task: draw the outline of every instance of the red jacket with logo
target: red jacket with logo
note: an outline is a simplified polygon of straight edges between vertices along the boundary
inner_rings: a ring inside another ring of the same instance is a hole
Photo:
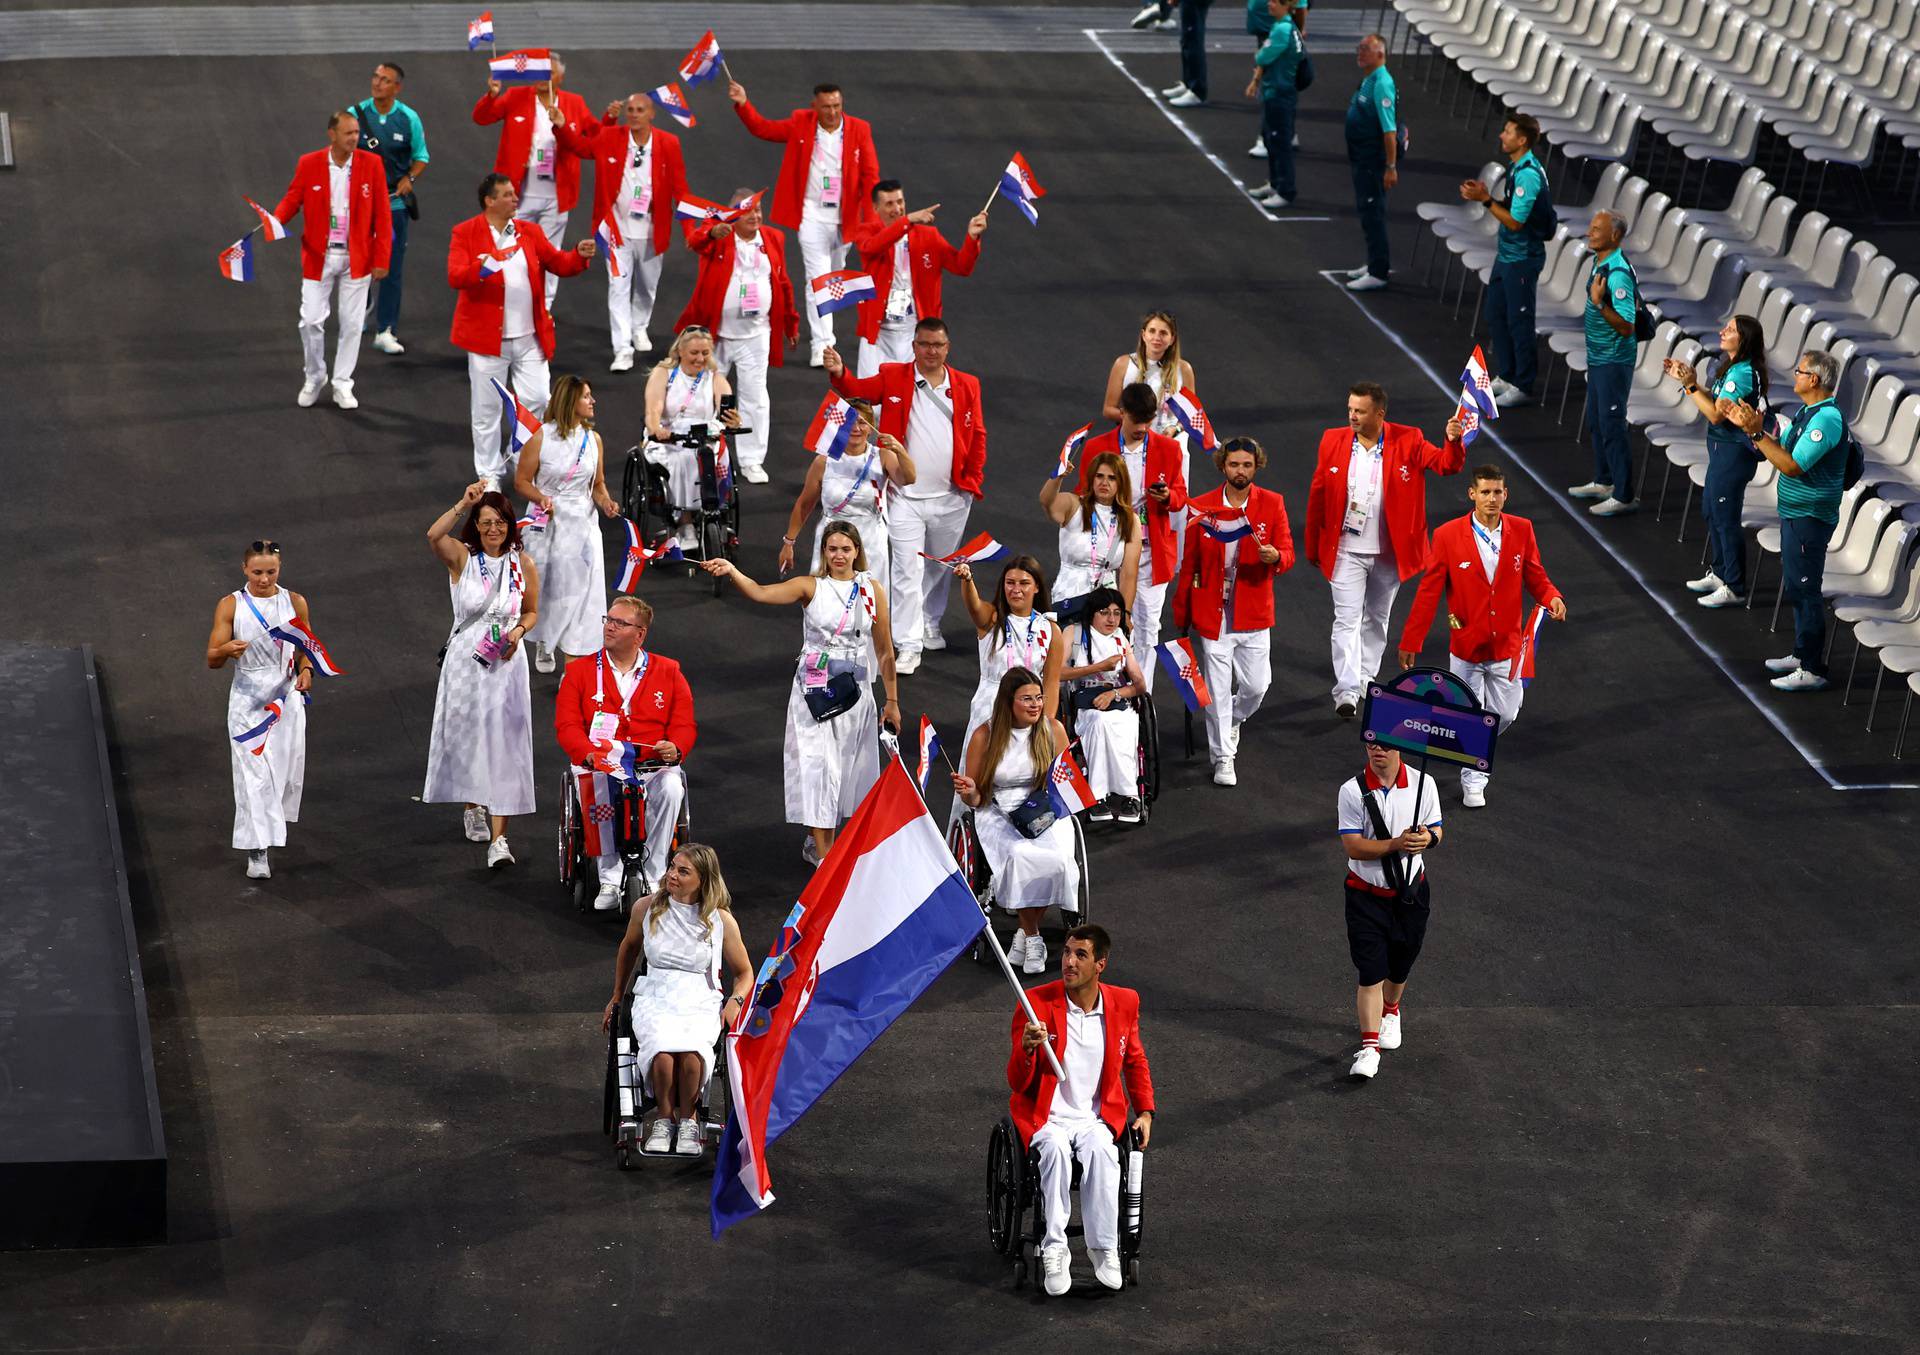
[[[1193,514],[1186,531],[1185,549],[1173,602],[1174,626],[1190,629],[1207,640],[1219,640],[1223,627],[1225,568],[1228,551],[1235,552],[1236,568],[1233,616],[1224,628],[1232,630],[1269,630],[1274,624],[1274,577],[1293,567],[1295,551],[1281,494],[1252,485],[1244,509],[1227,507],[1224,486],[1188,502]],[[1204,512],[1214,512],[1230,518],[1244,513],[1255,534],[1225,545],[1204,532]],[[1279,559],[1269,566],[1260,559],[1260,546],[1271,545],[1279,551]]]
[[[811,108],[795,109],[787,118],[775,120],[764,117],[748,101],[734,106],[737,115],[754,137],[786,143],[768,218],[781,226],[797,230],[802,220],[807,179],[817,130],[817,117]],[[869,122],[861,118],[843,116],[840,217],[843,236],[850,239],[852,230],[871,215],[871,193],[880,176]]]
[[[483,213],[458,224],[452,230],[448,258],[448,282],[458,293],[450,337],[455,347],[486,356],[499,356],[503,341],[505,281],[499,271],[485,278],[480,275],[479,255],[499,257],[489,221]],[[554,327],[545,302],[545,272],[571,277],[585,270],[589,261],[575,251],[556,249],[533,221],[513,222],[520,250],[526,254],[535,334],[543,354],[551,360],[555,349]]]
[[[384,171],[380,158],[371,151],[355,150],[350,158],[348,253],[350,277],[357,279],[390,265],[392,221]],[[297,211],[303,214],[301,245],[303,278],[317,281],[323,275],[331,210],[330,151],[325,149],[301,155],[288,188],[272,214],[286,225]]]
[[[676,323],[676,333],[691,325],[703,326],[717,335],[727,287],[732,275],[736,248],[734,232],[715,234],[712,223],[705,223],[687,232],[688,247],[700,260],[693,294]],[[786,267],[784,233],[763,224],[759,231],[770,263],[771,308],[769,316],[773,338],[769,346],[769,366],[783,366],[783,343],[798,339],[799,324],[790,277]]]
[[[1118,1138],[1127,1128],[1129,1102],[1135,1115],[1154,1111],[1154,1098],[1148,1059],[1138,1031],[1139,997],[1135,990],[1100,983],[1106,1049],[1095,1101],[1097,1115]],[[1027,1020],[1024,1010],[1015,1009],[1011,1027],[1012,1046],[1007,1066],[1011,1116],[1024,1142],[1030,1144],[1034,1133],[1047,1121],[1058,1080],[1046,1058],[1038,1049],[1028,1052],[1021,1047]],[[1028,998],[1041,1022],[1048,1027],[1050,1045],[1064,1068],[1067,1048],[1067,998],[1064,983],[1058,980],[1028,990]]]
[[[630,130],[623,125],[570,123],[556,132],[558,140],[572,153],[595,163],[595,180],[590,229],[610,217],[623,233],[629,218],[626,204],[615,204],[633,151]],[[687,194],[687,181],[679,137],[654,127],[650,132],[651,152],[651,201],[648,215],[653,253],[664,254],[672,242],[675,203]]]
[[[684,758],[693,748],[697,734],[693,698],[684,675],[676,660],[650,654],[647,669],[634,691],[614,737],[646,751],[662,740],[673,742]],[[554,725],[559,744],[574,766],[587,766],[594,753],[588,736],[595,714],[620,711],[621,697],[610,666],[602,673],[598,670],[599,654],[569,660],[557,694]]]
[[[1157,586],[1173,578],[1178,548],[1171,515],[1187,507],[1187,490],[1183,469],[1184,456],[1181,444],[1172,438],[1149,430],[1146,435],[1145,486],[1133,485],[1136,492],[1157,483],[1166,483],[1170,492],[1164,505],[1149,497],[1147,501],[1147,537],[1151,549],[1152,577],[1148,582]],[[1089,439],[1082,449],[1076,494],[1086,496],[1088,468],[1100,453],[1124,454],[1118,425],[1108,432]]]
[[[851,232],[849,241],[860,254],[861,266],[874,279],[875,299],[857,305],[858,334],[869,342],[877,341],[892,283],[896,245],[904,233],[908,242],[909,279],[915,315],[919,319],[939,318],[942,314],[942,272],[970,276],[980,256],[980,241],[969,234],[958,249],[948,243],[935,226],[909,222],[904,215],[887,225],[870,218]]]
[[[1400,580],[1405,581],[1422,568],[1427,552],[1425,472],[1451,475],[1465,469],[1465,445],[1454,439],[1437,448],[1416,428],[1386,422],[1382,436],[1382,525],[1393,550]],[[1332,576],[1346,512],[1348,473],[1354,434],[1349,427],[1328,429],[1322,436],[1310,489],[1303,543],[1305,554],[1328,578]]]
[[[983,494],[986,439],[980,386],[977,378],[949,367],[949,401],[953,410],[953,449],[950,477],[953,487],[979,500]],[[832,388],[843,396],[868,400],[878,413],[880,431],[894,436],[906,447],[911,404],[915,396],[917,377],[915,363],[881,363],[874,377],[858,378],[851,367],[843,366],[841,374],[831,379]]]
[[[1449,652],[1467,662],[1485,663],[1511,659],[1520,651],[1526,617],[1525,594],[1544,607],[1562,595],[1544,571],[1531,521],[1512,514],[1502,515],[1500,554],[1493,581],[1488,580],[1470,514],[1440,525],[1433,533],[1423,576],[1402,634],[1399,649],[1416,652],[1422,647],[1444,591],[1448,594]]]
[[[534,124],[538,102],[533,85],[518,85],[503,90],[499,95],[483,94],[472,111],[472,121],[479,126],[503,123],[493,171],[511,178],[517,193],[524,194],[528,159],[532,150]],[[580,181],[580,159],[559,141],[560,129],[556,123],[555,197],[559,211],[570,211],[577,201]],[[561,89],[555,96],[563,121],[583,129],[599,123],[580,95]]]

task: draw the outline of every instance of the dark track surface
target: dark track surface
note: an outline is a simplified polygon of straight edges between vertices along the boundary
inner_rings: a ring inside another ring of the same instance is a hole
[[[1447,784],[1448,843],[1433,859],[1436,921],[1407,1003],[1407,1043],[1368,1086],[1344,1078],[1354,1041],[1332,800],[1359,762],[1355,730],[1330,716],[1326,584],[1303,565],[1281,583],[1275,688],[1242,749],[1240,788],[1221,792],[1168,741],[1170,785],[1150,828],[1095,844],[1098,914],[1118,938],[1110,979],[1140,988],[1159,1098],[1142,1288],[1037,1310],[986,1247],[980,1168],[1001,1092],[1009,995],[999,978],[957,966],[771,1154],[778,1204],[716,1245],[706,1241],[705,1173],[616,1174],[599,1129],[600,1036],[615,934],[565,907],[548,865],[559,754],[537,734],[542,814],[512,831],[520,867],[488,875],[448,808],[417,806],[447,596],[422,534],[469,476],[464,366],[446,343],[445,236],[492,156],[492,136],[468,124],[473,61],[406,58],[435,159],[407,272],[406,357],[363,356],[357,413],[297,409],[297,247],[263,247],[254,286],[220,281],[211,260],[320,140],[323,109],[364,89],[364,61],[130,61],[7,68],[22,169],[0,180],[10,318],[0,342],[18,490],[0,621],[15,639],[95,645],[111,715],[174,1175],[174,1242],[151,1251],[0,1255],[0,1350],[611,1350],[719,1340],[771,1351],[844,1349],[877,1336],[928,1351],[1032,1350],[1037,1340],[1158,1350],[1816,1352],[1914,1350],[1912,841],[1913,795],[1833,793],[1627,577],[1528,479],[1512,484],[1575,619],[1554,631],[1484,811],[1467,817]],[[1317,273],[1358,259],[1338,123],[1351,76],[1334,53],[1304,104],[1303,204],[1332,223],[1270,226],[1102,59],[759,56],[740,73],[764,108],[789,108],[816,78],[839,77],[915,205],[939,201],[953,237],[1017,147],[1051,189],[1038,231],[999,211],[977,276],[948,286],[955,363],[986,383],[990,498],[973,523],[1050,560],[1053,536],[1031,499],[1065,431],[1095,416],[1104,373],[1149,305],[1175,306],[1214,422],[1264,439],[1297,526],[1315,439],[1358,376],[1389,383],[1395,417],[1438,432],[1446,403]],[[700,704],[694,825],[723,854],[750,950],[760,954],[803,880],[797,832],[780,823],[779,713],[797,622],[651,573],[657,647],[686,664]],[[231,805],[221,726],[226,680],[200,663],[212,603],[238,581],[237,546],[272,535],[346,676],[315,701],[305,814],[266,887],[249,887],[227,842]],[[610,449],[634,440],[642,376],[608,375],[598,275],[562,286],[559,360],[595,381]],[[763,576],[804,463],[797,439],[820,379],[794,366],[775,376],[775,483],[749,500],[747,564]],[[687,147],[697,193],[768,179],[777,161],[702,89]],[[1433,113],[1395,207],[1396,253],[1405,260],[1412,207],[1486,157]],[[950,648],[905,682],[905,707],[957,732],[975,665],[954,614]],[[1368,302],[1445,372],[1459,364],[1466,335],[1411,287]],[[1846,758],[1889,773],[1890,738],[1820,697],[1802,718]],[[1563,484],[1582,477],[1587,456],[1540,415],[1501,428]],[[597,104],[662,65],[582,52],[572,82]],[[1644,567],[1682,578],[1696,551],[1646,519],[1619,525]],[[1225,108],[1191,122],[1238,171],[1253,117]],[[1715,630],[1746,658],[1785,648],[1745,616]],[[692,284],[688,255],[672,254],[661,293],[668,321]],[[1457,479],[1430,485],[1434,521],[1465,508]],[[1172,55],[1134,68],[1152,86],[1174,79]]]

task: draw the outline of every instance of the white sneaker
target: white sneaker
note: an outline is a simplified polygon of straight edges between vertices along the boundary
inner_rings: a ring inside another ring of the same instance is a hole
[[[1727,607],[1744,606],[1745,600],[1742,596],[1735,593],[1723,583],[1717,590],[1698,598],[1698,605],[1707,608],[1715,609]]]
[[[1027,938],[1022,967],[1023,973],[1036,975],[1045,973],[1047,969],[1048,951],[1044,937],[1037,933]]]
[[[491,837],[487,816],[484,807],[475,806],[464,809],[463,824],[465,835],[469,841],[484,843],[489,841]]]
[[[252,879],[268,879],[271,875],[268,859],[268,853],[266,848],[247,852],[246,875]]]
[[[308,382],[303,385],[297,397],[298,407],[307,408],[314,406],[326,382]]]
[[[1129,27],[1136,30],[1146,29],[1160,22],[1160,11],[1157,3],[1148,3],[1130,20]]]
[[[1605,517],[1625,515],[1636,512],[1638,508],[1637,501],[1622,501],[1610,495],[1587,509],[1591,515]]]
[[[1264,139],[1260,138],[1255,141],[1247,153],[1249,157],[1257,159],[1268,159],[1268,152],[1264,143]]]
[[[1291,136],[1290,144],[1293,149],[1299,149],[1300,145],[1300,140],[1297,132]]]
[[[923,632],[922,649],[926,651],[937,651],[944,650],[949,646],[942,632],[935,630]]]
[[[664,1116],[658,1116],[649,1125],[642,1147],[642,1151],[651,1154],[667,1154],[673,1150],[673,1123]]]
[[[1025,933],[1016,930],[1006,945],[1006,953],[1010,964],[1016,967],[1020,966],[1024,961],[1027,938]]]
[[[1099,1249],[1089,1248],[1087,1254],[1093,1268],[1096,1280],[1109,1290],[1119,1290],[1125,1287],[1118,1249]]]
[[[920,650],[902,652],[896,656],[896,674],[900,676],[912,675],[918,670],[921,659]]]
[[[1183,90],[1181,94],[1169,98],[1168,102],[1171,107],[1184,108],[1202,106],[1206,101],[1189,90]]]
[[[1217,760],[1214,764],[1212,771],[1212,780],[1217,786],[1230,787],[1237,785],[1237,779],[1234,760],[1231,756]]]
[[[1166,17],[1157,22],[1152,26],[1159,31],[1177,31],[1179,26],[1178,19],[1171,17]]]
[[[405,352],[405,347],[401,344],[390,330],[383,330],[376,333],[371,341],[373,347],[382,352],[391,355],[398,355]]]
[[[761,465],[743,465],[740,469],[741,478],[749,484],[765,484],[769,482],[769,475]]]
[[[1380,1062],[1380,1056],[1377,1049],[1363,1046],[1355,1056],[1349,1071],[1350,1077],[1371,1078],[1376,1075]]]
[[[801,856],[804,863],[817,867],[821,864],[823,859],[819,853],[815,840],[811,832],[807,832],[803,837]]]
[[[675,539],[677,544],[684,553],[698,550],[699,542],[696,530],[691,523],[684,523],[677,530]]]
[[[1383,1014],[1379,1031],[1379,1048],[1383,1050],[1396,1050],[1402,1045],[1401,1017],[1396,1014]]]
[[[643,331],[638,333],[634,336],[633,349],[636,354],[645,354],[653,351],[653,346],[649,335]]]
[[[1494,376],[1490,383],[1490,391],[1496,397],[1514,387],[1502,377]]]
[[[1287,201],[1268,185],[1248,190],[1248,196],[1257,203],[1264,206],[1286,205]]]
[[[595,910],[600,912],[617,911],[620,906],[621,885],[618,877],[601,881],[593,906]]]
[[[1770,685],[1776,689],[1785,692],[1806,692],[1822,690],[1830,685],[1827,678],[1815,674],[1804,668],[1798,668],[1793,671],[1772,680]]]
[[[1068,1248],[1063,1244],[1044,1247],[1041,1252],[1044,1290],[1050,1296],[1057,1297],[1065,1295],[1071,1289],[1070,1259]]]
[[[510,851],[507,840],[503,834],[492,839],[486,855],[487,868],[497,868],[503,865],[515,863]]]
[[[1529,405],[1535,403],[1535,397],[1516,387],[1510,386],[1504,391],[1495,395],[1495,405],[1503,409]]]
[[[1462,802],[1464,808],[1485,808],[1486,800],[1484,787],[1462,787]]]
[[[1724,583],[1713,570],[1710,570],[1700,578],[1687,581],[1685,585],[1688,590],[1697,594],[1708,594],[1724,587]]]
[[[556,652],[552,646],[537,642],[534,646],[534,665],[537,671],[544,674],[549,674],[555,671],[557,663]]]
[[[676,1155],[686,1157],[699,1157],[703,1147],[702,1127],[698,1119],[681,1120],[676,1127],[674,1138],[674,1151]]]
[[[1566,492],[1571,498],[1601,500],[1610,499],[1612,495],[1612,485],[1595,481],[1569,487]]]
[[[1363,265],[1346,271],[1344,275],[1346,279],[1350,281],[1359,279],[1367,276],[1369,272],[1368,266]]]
[[[1354,292],[1360,292],[1383,289],[1388,286],[1388,280],[1368,273],[1350,281],[1346,285],[1347,290]]]
[[[1768,670],[1781,674],[1794,672],[1801,667],[1801,662],[1795,655],[1788,655],[1777,658],[1766,659],[1765,665]]]
[[[1276,193],[1269,193],[1257,199],[1261,205],[1270,208],[1286,208],[1291,206],[1293,200],[1282,196]]]
[[[1160,95],[1170,99],[1179,95],[1187,93],[1187,87],[1181,82],[1161,90]]]
[[[1228,733],[1228,747],[1230,755],[1236,756],[1241,739],[1242,722],[1231,723]]]
[[[351,385],[335,381],[332,388],[332,398],[336,406],[344,410],[352,410],[359,408],[359,402],[353,394]]]
[[[628,349],[617,352],[612,359],[609,366],[609,370],[615,372],[623,372],[632,370],[634,363],[634,354],[632,350]]]

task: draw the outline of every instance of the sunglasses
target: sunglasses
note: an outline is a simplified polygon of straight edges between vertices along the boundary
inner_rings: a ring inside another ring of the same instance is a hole
[[[268,553],[278,555],[282,552],[277,542],[269,540],[255,540],[249,545],[249,554],[264,554]]]

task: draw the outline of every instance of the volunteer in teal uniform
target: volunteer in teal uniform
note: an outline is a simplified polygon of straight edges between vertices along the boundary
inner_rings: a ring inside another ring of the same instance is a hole
[[[1768,668],[1782,675],[1771,680],[1774,688],[1789,692],[1816,691],[1828,686],[1825,661],[1825,604],[1822,591],[1824,565],[1846,479],[1851,441],[1845,420],[1833,399],[1839,365],[1827,351],[1808,350],[1794,368],[1794,391],[1804,405],[1778,440],[1763,433],[1763,415],[1747,402],[1732,406],[1733,421],[1755,440],[1757,448],[1780,472],[1778,491],[1784,590],[1794,609],[1795,636],[1793,655],[1766,661]]]
[[[1263,47],[1273,25],[1273,19],[1269,13],[1267,0],[1246,0],[1245,29],[1253,37],[1256,54]],[[1257,134],[1255,142],[1248,152],[1250,158],[1267,159],[1263,120],[1261,133]],[[1296,3],[1296,11],[1301,7]]]
[[[1349,272],[1348,289],[1357,292],[1387,287],[1391,265],[1386,221],[1386,195],[1397,183],[1398,126],[1396,85],[1385,67],[1385,40],[1377,33],[1361,39],[1355,57],[1363,75],[1346,112],[1345,133],[1356,205],[1367,248],[1367,264]]]
[[[1701,594],[1699,605],[1710,608],[1744,605],[1746,599],[1745,542],[1741,521],[1745,492],[1761,459],[1750,438],[1729,417],[1735,402],[1760,407],[1768,395],[1767,364],[1763,331],[1756,317],[1737,314],[1721,329],[1719,337],[1723,358],[1713,379],[1702,383],[1692,365],[1669,357],[1663,365],[1666,374],[1676,380],[1698,408],[1706,425],[1708,461],[1701,507],[1708,531],[1711,565],[1704,577],[1687,582],[1689,590]]]
[[[1293,140],[1298,95],[1297,70],[1305,49],[1291,20],[1295,0],[1264,0],[1273,22],[1265,41],[1254,59],[1254,74],[1245,92],[1251,97],[1257,91],[1262,102],[1261,135],[1268,162],[1268,185],[1250,195],[1266,206],[1288,207],[1297,194]]]
[[[1632,458],[1628,437],[1627,408],[1637,351],[1634,322],[1638,304],[1637,282],[1622,247],[1629,223],[1607,211],[1595,212],[1587,231],[1587,243],[1595,261],[1589,279],[1583,318],[1587,367],[1585,418],[1593,446],[1594,479],[1568,490],[1571,497],[1597,500],[1587,511],[1606,518],[1636,511]]]
[[[1498,200],[1478,177],[1461,183],[1461,198],[1485,203],[1498,223],[1495,258],[1485,294],[1492,350],[1493,395],[1501,408],[1532,402],[1538,373],[1535,310],[1538,278],[1545,262],[1544,242],[1551,233],[1555,216],[1545,172],[1534,152],[1540,132],[1538,120],[1524,113],[1508,118],[1500,135],[1499,146],[1510,162]]]
[[[424,128],[416,112],[396,97],[403,86],[404,72],[395,62],[384,61],[375,67],[371,81],[371,96],[352,109],[361,126],[359,147],[381,157],[391,197],[392,251],[388,274],[380,282],[376,304],[373,347],[393,355],[405,351],[395,335],[402,296],[402,271],[413,208],[413,192],[429,161]]]

